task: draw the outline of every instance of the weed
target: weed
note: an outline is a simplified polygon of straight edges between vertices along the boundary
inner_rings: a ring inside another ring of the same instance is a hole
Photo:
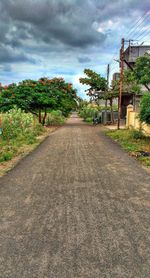
[[[150,137],[147,137],[143,135],[140,131],[130,130],[117,130],[115,131],[107,131],[106,134],[107,135],[114,139],[116,141],[126,150],[133,155],[137,156],[137,152],[144,151],[150,151]],[[150,166],[150,157],[138,157],[139,160],[146,166]]]

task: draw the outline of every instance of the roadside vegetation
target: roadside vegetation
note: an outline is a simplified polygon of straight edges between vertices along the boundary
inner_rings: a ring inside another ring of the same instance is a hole
[[[51,112],[47,114],[46,122],[45,124],[47,127],[52,126],[59,126],[63,125],[65,121],[65,117],[63,115],[62,111],[58,110],[52,110]]]
[[[133,69],[129,69],[124,72],[123,85],[123,92],[135,95],[142,94],[140,105],[139,119],[141,123],[139,129],[139,130],[130,129],[122,130],[108,131],[105,133],[116,141],[119,142],[122,147],[132,155],[137,157],[145,166],[150,166],[150,137],[146,137],[143,132],[142,128],[143,124],[150,125],[150,90],[149,86],[150,82],[150,54],[146,54],[138,58]],[[96,104],[96,107],[93,107],[87,103],[81,107],[79,115],[86,121],[91,123],[94,117],[100,114],[102,110],[111,110],[111,123],[115,124],[114,111],[117,111],[117,107],[113,105],[114,99],[119,97],[120,81],[120,77],[112,81],[111,87],[108,86],[107,80],[100,75],[90,69],[84,69],[85,78],[80,78],[80,83],[84,85],[88,85],[87,95],[90,97],[90,102]],[[100,106],[101,100],[105,101],[105,107]],[[141,85],[147,89],[147,92],[143,92],[143,89],[141,89]]]
[[[54,130],[55,127],[63,125],[65,121],[72,109],[76,109],[76,101],[77,97],[75,88],[74,90],[71,84],[67,83],[64,79],[60,78],[49,79],[47,78],[42,78],[37,81],[31,80],[27,80],[23,81],[18,84],[12,84],[5,86],[0,85],[0,163],[5,163],[26,150],[28,147],[32,145],[32,149],[40,143],[39,137],[45,138],[50,131]]]
[[[150,124],[150,93],[145,93],[147,94],[144,94],[141,101],[141,105],[140,114],[139,114],[141,122],[146,122],[144,123]]]
[[[80,106],[79,107],[79,116],[86,122],[92,124],[94,118],[98,118],[99,120],[99,124],[101,121],[101,112],[105,110],[105,108],[106,107],[102,106],[96,104],[94,105],[86,102],[82,102]],[[115,105],[113,105],[113,110],[116,111],[117,111],[117,106]],[[109,105],[107,108],[107,111],[111,111],[111,107]]]
[[[110,131],[110,130],[106,132],[106,134],[120,144],[123,148],[124,149],[129,152],[132,156],[137,157],[137,159],[141,161],[143,165],[150,167],[150,156],[145,155],[148,153],[150,153],[150,137],[148,137],[144,136],[142,132],[137,130],[132,130],[126,129],[124,130],[120,130]]]
[[[1,114],[1,123],[2,133],[0,136],[0,162],[4,162],[10,160],[19,153],[20,146],[21,147],[28,145],[33,144],[37,142],[37,137],[43,133],[44,132],[44,128],[40,125],[35,117],[30,113],[25,113],[20,109],[15,108],[3,114]]]
[[[90,105],[86,106],[86,105],[82,107],[79,111],[79,115],[82,119],[83,118],[84,121],[91,124],[93,123],[93,118],[97,116],[99,110],[98,107],[91,107]]]

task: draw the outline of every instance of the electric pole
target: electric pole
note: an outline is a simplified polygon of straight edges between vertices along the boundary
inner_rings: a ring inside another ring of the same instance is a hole
[[[120,129],[120,122],[122,113],[121,109],[122,99],[123,83],[123,79],[124,67],[124,38],[122,38],[121,42],[120,57],[120,85],[119,94],[118,109],[118,129]]]
[[[107,68],[107,93],[109,89],[109,79],[110,69],[110,65],[108,63]],[[107,110],[107,100],[106,98],[105,106],[106,112]]]
[[[110,69],[110,65],[108,63],[107,68],[107,88],[109,88],[109,79]]]

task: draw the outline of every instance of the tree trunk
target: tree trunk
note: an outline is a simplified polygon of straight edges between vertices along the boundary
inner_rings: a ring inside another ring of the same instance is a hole
[[[111,98],[110,101],[111,112],[111,116],[112,124],[114,124],[114,117],[113,104],[113,98]]]
[[[105,101],[105,109],[107,112],[107,98]]]
[[[44,126],[45,125],[45,121],[47,116],[47,109],[45,107],[44,117],[43,118],[42,125]]]
[[[42,121],[41,109],[40,111],[39,109],[39,123],[43,122]]]

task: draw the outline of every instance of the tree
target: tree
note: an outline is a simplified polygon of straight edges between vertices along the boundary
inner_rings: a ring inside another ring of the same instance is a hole
[[[140,84],[148,86],[149,83],[150,85],[150,55],[148,54],[143,55],[145,56],[140,57],[136,60],[136,64],[134,70],[134,74],[135,80],[136,80],[138,84]],[[147,89],[150,90],[149,86]]]
[[[124,91],[127,92],[131,93],[138,94],[141,92],[141,86],[139,85],[143,85],[149,90],[150,90],[149,86],[150,82],[150,56],[149,54],[145,54],[145,55],[138,58],[137,59],[135,65],[133,69],[129,69],[124,71],[123,88]],[[118,84],[115,84],[115,90],[119,91]]]
[[[84,78],[80,78],[80,83],[83,84],[91,86],[89,87],[87,95],[88,95],[92,98],[91,99],[95,100],[96,103],[99,104],[99,100],[105,98],[105,94],[107,90],[107,80],[103,77],[97,73],[92,70],[88,69],[86,69],[85,68],[84,73],[88,76]]]
[[[146,122],[144,123],[150,124],[150,95],[149,93],[145,93],[147,94],[144,94],[142,98],[141,103],[140,116],[139,114],[141,122]]]
[[[56,78],[50,79],[46,78],[42,78],[37,81],[31,80],[25,80],[21,82],[17,85],[13,84],[1,88],[0,101],[0,111],[6,111],[10,109],[15,105],[20,108],[26,112],[30,112],[38,116],[39,122],[44,124],[47,114],[48,109],[58,109],[62,110],[66,116],[76,104],[75,100],[76,96],[76,91],[69,82],[67,84],[63,78]]]

